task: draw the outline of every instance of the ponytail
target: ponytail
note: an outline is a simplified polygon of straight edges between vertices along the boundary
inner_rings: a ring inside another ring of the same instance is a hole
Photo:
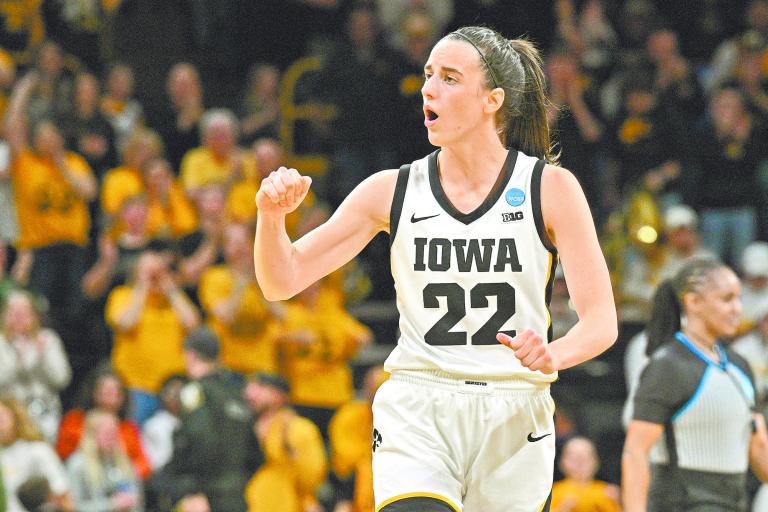
[[[487,27],[472,26],[461,28],[448,34],[445,38],[466,41],[479,52],[480,64],[484,71],[486,86],[490,89],[501,88],[505,91],[504,105],[498,110],[496,120],[499,139],[505,147],[519,150],[553,164],[558,164],[559,153],[555,153],[550,138],[550,132],[547,117],[547,109],[550,105],[545,93],[546,87],[546,79],[540,54],[534,44],[524,39],[508,40],[495,31]]]
[[[651,315],[646,327],[646,331],[648,340],[646,348],[646,355],[650,357],[659,347],[668,341],[681,327],[681,322],[682,308],[675,289],[674,283],[671,279],[667,279],[658,286],[653,298]]]
[[[550,139],[550,133],[547,112],[549,101],[545,94],[546,80],[540,53],[532,43],[523,39],[509,40],[510,46],[519,56],[524,73],[522,95],[517,104],[516,115],[508,115],[503,140],[506,147],[513,147],[520,150],[529,155],[541,158],[552,164],[558,164],[560,154],[555,154]]]

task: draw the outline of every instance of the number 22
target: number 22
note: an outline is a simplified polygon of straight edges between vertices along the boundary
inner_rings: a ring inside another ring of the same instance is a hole
[[[426,343],[437,346],[445,346],[466,345],[468,333],[461,331],[454,332],[450,331],[466,314],[466,296],[464,288],[456,283],[430,283],[423,290],[424,308],[439,308],[438,297],[447,297],[447,312],[427,332],[424,338]],[[509,283],[503,282],[496,283],[479,283],[470,290],[470,308],[487,308],[489,304],[488,297],[494,295],[497,299],[497,310],[479,330],[471,336],[471,345],[497,345],[496,335],[499,331],[515,337],[516,331],[500,331],[501,327],[515,313],[515,290]]]

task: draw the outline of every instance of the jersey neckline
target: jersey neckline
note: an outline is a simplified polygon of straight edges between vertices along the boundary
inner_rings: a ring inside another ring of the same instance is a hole
[[[428,156],[428,171],[430,187],[434,197],[443,210],[452,217],[462,223],[468,224],[481,217],[491,209],[501,196],[513,173],[518,155],[518,151],[510,148],[497,180],[487,196],[480,205],[471,212],[465,213],[458,210],[451,202],[446,195],[440,182],[438,171],[438,155],[441,149],[438,149]]]

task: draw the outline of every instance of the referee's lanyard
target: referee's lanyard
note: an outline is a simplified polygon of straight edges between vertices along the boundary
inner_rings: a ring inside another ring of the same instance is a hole
[[[675,335],[678,340],[696,355],[708,364],[716,366],[724,372],[733,383],[737,389],[740,395],[745,402],[752,414],[757,413],[755,402],[749,397],[739,381],[729,372],[727,368],[729,361],[726,352],[718,341],[715,345],[714,348],[720,358],[720,362],[715,362],[702,352],[679,330]],[[757,425],[755,419],[751,418],[750,422],[751,428],[753,433],[757,431]]]

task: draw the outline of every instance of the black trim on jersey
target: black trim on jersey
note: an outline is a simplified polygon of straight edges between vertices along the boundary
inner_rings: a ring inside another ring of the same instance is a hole
[[[402,212],[407,185],[411,164],[406,164],[401,167],[397,177],[390,213],[390,239],[389,246],[391,247],[394,241]]]
[[[503,192],[507,183],[512,175],[518,155],[518,151],[514,149],[510,149],[503,165],[502,169],[492,189],[482,203],[474,210],[468,213],[464,213],[460,211],[453,205],[445,194],[440,182],[438,171],[438,155],[439,149],[428,156],[428,170],[430,186],[433,194],[439,205],[452,217],[465,224],[469,224],[489,211],[498,200]]]
[[[552,491],[551,490],[546,501],[544,505],[541,510],[541,512],[550,512],[551,508],[552,495]]]
[[[551,298],[553,289],[553,285],[557,268],[558,260],[557,251],[553,251],[549,272],[549,274],[545,289],[545,304],[548,312],[549,322],[547,333],[548,342],[553,341],[553,325],[551,317],[550,308]]]
[[[532,207],[535,225],[541,241],[545,248],[554,254],[556,249],[546,232],[541,205],[541,185],[542,175],[545,164],[544,160],[537,160],[532,172],[531,183],[531,195]]]
[[[404,498],[391,503],[382,508],[379,512],[455,512],[454,508],[445,502],[431,497],[422,497],[418,496]]]

